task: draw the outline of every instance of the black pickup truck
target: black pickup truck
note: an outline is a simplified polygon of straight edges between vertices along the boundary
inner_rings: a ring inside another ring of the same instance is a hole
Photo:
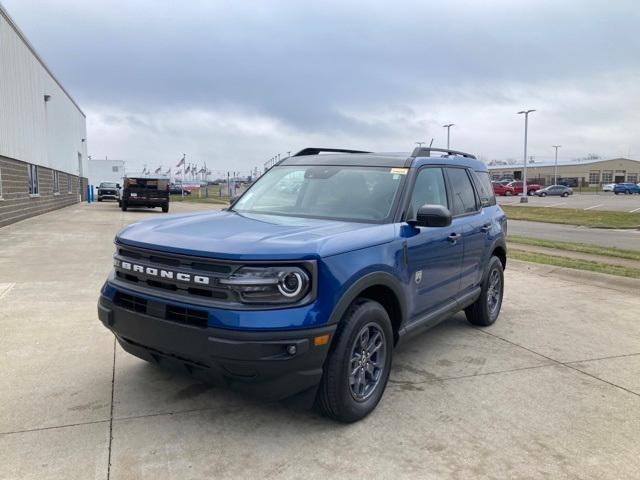
[[[122,194],[120,200],[120,206],[122,211],[126,211],[130,207],[149,207],[147,208],[161,207],[164,213],[169,212],[169,180],[161,178],[124,178]]]

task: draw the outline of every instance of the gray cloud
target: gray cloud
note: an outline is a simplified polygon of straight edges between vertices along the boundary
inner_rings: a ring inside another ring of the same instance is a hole
[[[4,4],[69,90],[89,113],[89,148],[94,153],[167,163],[184,149],[227,168],[238,163],[249,169],[276,152],[316,143],[392,150],[409,149],[415,140],[433,137],[442,142],[441,122],[453,120],[456,145],[492,157],[519,156],[521,125],[514,112],[525,105],[540,109],[532,123],[532,148],[544,155],[548,143],[568,144],[565,155],[580,155],[594,150],[606,155],[640,149],[640,143],[633,134],[640,124],[637,118],[640,38],[634,32],[640,18],[640,8],[632,1],[496,1],[398,2],[226,2],[112,1],[103,3],[74,0],[29,1],[4,0]]]

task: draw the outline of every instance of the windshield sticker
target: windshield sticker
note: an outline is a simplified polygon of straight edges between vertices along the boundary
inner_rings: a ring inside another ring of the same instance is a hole
[[[390,173],[395,174],[406,175],[408,170],[407,168],[391,168]]]

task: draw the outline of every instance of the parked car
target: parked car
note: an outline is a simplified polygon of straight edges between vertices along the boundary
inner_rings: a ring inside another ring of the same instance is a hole
[[[573,194],[573,190],[569,187],[561,185],[552,185],[540,189],[535,192],[535,195],[542,197],[551,196],[556,196],[567,197]]]
[[[499,317],[504,288],[503,271],[506,265],[506,216],[494,198],[486,165],[468,153],[418,147],[410,154],[377,154],[331,149],[332,154],[318,155],[326,149],[308,148],[275,164],[224,212],[206,211],[140,221],[122,229],[115,237],[114,269],[102,288],[98,306],[98,317],[127,352],[159,365],[176,367],[197,377],[275,400],[295,394],[316,402],[323,414],[340,421],[353,422],[369,414],[380,401],[388,380],[395,346],[463,309],[470,324],[488,327]],[[294,194],[278,187],[293,182],[301,184]]]
[[[98,202],[102,202],[102,201],[107,199],[119,201],[120,188],[121,188],[119,184],[114,182],[101,182],[97,188],[97,198]]]
[[[492,184],[493,190],[496,195],[506,196],[510,196],[515,194],[515,190],[513,188],[501,183],[497,182],[492,182]]]
[[[507,184],[507,187],[511,188],[515,194],[523,194],[523,187],[524,183],[521,181],[514,181]],[[527,183],[527,194],[530,196],[534,194],[535,192],[541,188],[541,185],[534,183]]]
[[[613,192],[614,188],[616,184],[614,183],[609,183],[611,184],[607,184],[603,185],[602,190],[602,191],[607,192]]]
[[[164,213],[169,212],[169,180],[164,178],[135,178],[129,177],[124,179],[123,183],[124,187],[120,200],[120,206],[122,211],[126,211],[130,207],[149,207],[147,208],[161,207]]]
[[[175,195],[182,195],[183,190],[181,186],[175,184],[171,184],[169,190],[170,194]],[[190,190],[186,189],[184,189],[184,195],[191,195],[191,194]]]
[[[636,193],[640,194],[640,186],[634,183],[619,183],[614,186],[613,192],[617,195],[621,193],[628,194],[632,194]]]

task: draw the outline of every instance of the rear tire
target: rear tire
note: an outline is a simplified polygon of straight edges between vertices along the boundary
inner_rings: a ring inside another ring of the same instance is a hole
[[[535,190],[532,190],[528,191],[528,196],[533,196],[535,194]]]
[[[564,197],[568,197],[569,195],[569,193],[565,192],[560,196]]]
[[[352,422],[362,419],[374,410],[383,395],[390,372],[393,348],[393,332],[388,313],[377,301],[359,298],[355,300],[345,313],[338,326],[324,368],[323,374],[316,399],[316,403],[321,412],[328,417],[341,422]]]
[[[544,193],[540,193],[539,196],[542,197],[546,197],[547,195],[547,193],[543,192]]]
[[[122,201],[121,204],[121,210],[123,211],[127,211],[127,207],[128,207],[126,202]]]
[[[167,204],[168,205],[163,205],[162,207],[162,211],[163,213],[167,213],[169,210],[169,205]]]
[[[507,190],[508,191],[505,191],[504,195],[507,196],[512,196],[512,192]]]
[[[498,257],[492,256],[485,272],[481,286],[481,292],[479,298],[471,305],[464,310],[468,321],[472,324],[478,326],[488,326],[494,324],[499,315],[504,291],[504,276],[502,263]]]

